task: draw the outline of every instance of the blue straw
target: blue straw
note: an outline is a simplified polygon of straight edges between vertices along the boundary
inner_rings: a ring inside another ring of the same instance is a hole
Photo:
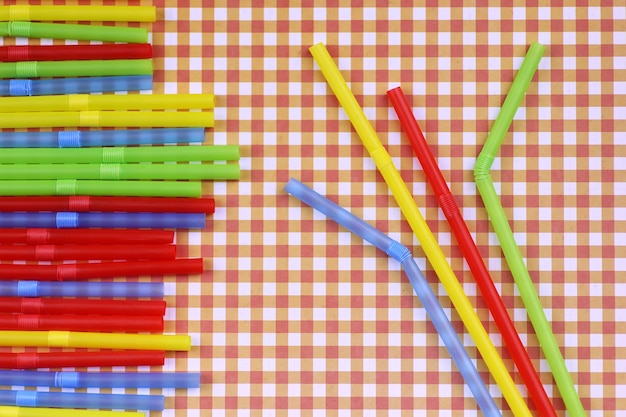
[[[163,298],[164,294],[164,284],[157,282],[87,282],[65,281],[61,282],[23,281],[0,281],[0,295],[10,297],[85,297],[108,298]]]
[[[392,239],[300,182],[292,178],[288,182],[285,187],[286,191],[298,199],[362,238],[386,253],[394,259],[400,262],[417,296],[421,302],[468,386],[485,416],[491,417],[502,416],[482,379],[433,292],[414,260],[409,250],[402,244]]]
[[[164,408],[164,396],[160,395],[109,394],[71,393],[73,392],[43,392],[20,390],[0,390],[0,404],[21,407],[77,408],[94,409],[146,410],[151,410],[162,411]]]
[[[0,96],[27,96],[58,95],[88,93],[151,90],[152,86],[153,80],[151,75],[138,75],[136,76],[116,76],[94,77],[61,78],[45,79],[22,79],[0,80]]]
[[[0,380],[4,385],[13,386],[38,386],[64,388],[183,388],[187,389],[200,387],[200,373],[171,372],[167,373],[155,372],[65,372],[31,371],[0,370]]]
[[[151,129],[107,130],[96,130],[86,131],[70,130],[50,132],[3,132],[0,138],[0,148],[70,148],[116,146],[165,144],[188,143],[203,143],[205,139],[205,128],[156,128]]]
[[[166,228],[185,229],[201,229],[205,227],[206,219],[206,214],[202,213],[148,213],[108,212],[6,212],[0,214],[0,228],[57,228],[61,229],[76,228],[141,228],[162,229]]]

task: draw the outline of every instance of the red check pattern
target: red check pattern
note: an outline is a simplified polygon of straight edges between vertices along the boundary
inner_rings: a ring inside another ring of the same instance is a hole
[[[203,371],[202,389],[169,393],[164,416],[267,416],[480,415],[477,407],[396,262],[286,195],[282,187],[291,176],[299,179],[410,247],[459,332],[465,330],[390,194],[308,52],[309,45],[324,41],[394,160],[526,399],[526,392],[483,301],[477,295],[476,286],[384,93],[400,84],[414,105],[414,112],[454,194],[559,415],[566,413],[473,182],[472,167],[530,42],[539,40],[547,50],[491,172],[515,235],[583,403],[590,416],[616,417],[626,409],[626,328],[624,321],[626,294],[626,2],[591,2],[509,1],[495,7],[483,0],[470,7],[459,1],[391,2],[304,2],[157,0],[158,21],[152,25],[155,65],[155,92],[216,93],[216,128],[207,134],[207,143],[242,145],[242,181],[205,183],[205,194],[215,196],[218,208],[206,231],[177,234],[181,257],[205,256],[208,271],[200,277],[167,277],[168,309],[166,330],[192,334],[194,350],[167,358],[166,370]],[[466,332],[461,336],[506,417],[512,415]]]

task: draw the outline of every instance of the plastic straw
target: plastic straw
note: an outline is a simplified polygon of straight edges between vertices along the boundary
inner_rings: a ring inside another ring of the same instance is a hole
[[[163,332],[164,326],[163,317],[153,316],[133,316],[131,317],[123,315],[90,315],[86,316],[71,314],[0,314],[0,330],[61,330],[72,331],[134,333],[156,333]]]
[[[163,298],[164,294],[164,287],[163,283],[155,282],[75,282],[71,281],[61,282],[17,281],[0,281],[0,292],[3,296],[26,297],[86,297],[109,298]]]
[[[174,259],[176,255],[176,245],[170,245],[154,244],[132,245],[119,244],[117,245],[2,245],[0,248],[0,260],[22,260],[45,261],[76,260],[128,260],[151,259]]]
[[[568,371],[525,264],[490,176],[490,169],[519,106],[537,68],[544,51],[544,46],[533,42],[514,81],[475,164],[474,174],[477,187],[489,216],[516,284],[551,370],[562,398],[571,417],[586,416],[570,375]]]
[[[28,279],[42,281],[63,281],[84,280],[94,278],[108,278],[150,275],[161,276],[171,274],[187,275],[192,274],[200,274],[203,270],[203,258],[193,258],[191,259],[183,259],[113,262],[86,263],[72,264],[38,265],[0,264],[0,280]],[[97,291],[89,293],[98,296]],[[104,287],[102,291],[109,291]],[[29,296],[38,296],[34,294]]]
[[[80,408],[95,409],[141,410],[155,410],[160,411],[164,409],[164,396],[160,395],[111,394],[102,394],[63,392],[43,392],[19,390],[0,390],[0,404],[24,407]]]
[[[8,386],[38,386],[64,388],[184,388],[188,389],[200,387],[200,373],[194,372],[187,373],[181,372],[171,372],[167,373],[153,372],[59,372],[31,371],[0,371],[0,379]]]
[[[397,87],[386,92],[397,114],[402,126],[434,192],[441,208],[449,223],[461,250],[472,272],[491,313],[502,335],[508,349],[516,365],[541,416],[546,417],[557,417],[556,412],[545,391],[540,379],[518,334],[476,245],[467,227],[457,204],[443,176],[418,124],[413,115],[412,110],[401,88]]]
[[[81,196],[51,196],[47,197],[0,197],[0,211],[65,211],[84,212],[91,211],[110,212],[114,211],[135,212],[151,212],[155,213],[168,212],[191,213],[201,213],[212,214],[215,210],[215,200],[209,197],[203,198],[127,197],[103,197]],[[164,233],[168,234],[172,232],[150,232],[145,236],[152,235],[156,236]],[[0,242],[2,238],[2,233],[0,229]]]
[[[123,411],[113,411],[91,410],[59,408],[39,408],[8,406],[0,406],[0,417],[145,417],[143,413],[139,412]]]
[[[71,111],[128,110],[147,110],[178,109],[182,110],[195,109],[214,109],[214,94],[134,94],[104,95],[74,94],[72,95],[56,95],[29,97],[5,97],[0,102],[0,112],[38,112]]]
[[[89,24],[73,24],[41,23],[21,21],[12,21],[8,22],[0,22],[0,36],[6,36],[32,38],[61,39],[111,42],[148,43],[148,32],[145,28],[116,26],[104,26]]]
[[[81,316],[92,315],[105,315],[124,316],[128,321],[130,316],[156,316],[161,317],[165,314],[166,304],[165,300],[111,300],[89,299],[63,298],[28,298],[0,297],[0,313],[17,313],[32,314],[53,315],[68,314]]]
[[[159,243],[166,244],[173,243],[174,237],[174,232],[167,230],[98,230],[97,233],[89,229],[75,229],[71,230],[63,229],[51,229],[31,228],[29,229],[0,229],[0,244],[28,244],[32,245],[55,244],[102,244],[155,244]],[[23,211],[19,209],[15,211]]]
[[[401,263],[410,282],[440,335],[452,358],[459,369],[483,413],[487,416],[502,416],[480,376],[475,366],[461,342],[432,290],[414,261],[409,250],[399,242],[395,241],[357,217],[296,180],[291,179],[285,187],[286,191],[298,199],[359,236]]]
[[[72,130],[53,132],[4,132],[0,138],[0,147],[7,148],[71,148],[115,146],[190,143],[202,143],[205,139],[205,130],[201,128],[163,128],[159,129],[102,130],[81,131]]]
[[[170,197],[200,197],[202,193],[202,186],[200,181],[189,182],[171,181],[134,181],[84,180],[62,179],[64,180],[22,180],[0,181],[0,196],[36,196],[69,195],[110,196]]]
[[[143,164],[86,164],[22,164],[0,165],[0,180],[39,180],[62,179],[95,180],[200,180],[235,180],[240,178],[240,168],[238,164],[153,164],[149,165]]]
[[[71,60],[93,60],[116,59],[147,59],[152,58],[152,48],[150,44],[101,44],[97,45],[20,45],[0,46],[0,61],[8,62],[29,61],[48,61]]]
[[[456,309],[477,346],[490,371],[501,390],[511,409],[517,417],[524,416],[532,416],[521,395],[462,288],[439,246],[389,155],[383,146],[325,47],[320,43],[310,48],[311,53],[348,116],[361,139],[389,187],[400,208],[416,236]]]
[[[152,350],[148,351],[136,350],[105,350],[103,351],[78,351],[56,352],[33,352],[11,353],[0,353],[0,368],[11,369],[27,369],[48,368],[80,367],[135,366],[164,366],[165,358],[164,351]],[[27,382],[20,376],[28,373],[23,371],[12,371],[14,378],[21,382]],[[22,385],[20,384],[10,384],[4,378],[2,384],[13,385]],[[5,375],[7,371],[0,371],[0,375]]]
[[[60,94],[70,94],[125,91],[146,90],[151,90],[152,86],[153,80],[151,75],[136,75],[134,76],[117,76],[95,77],[67,78],[39,79],[22,79],[0,80],[0,96],[36,96]],[[3,136],[0,147],[5,147],[4,143],[11,142],[4,137],[5,133],[14,136],[36,137],[39,133],[52,134],[53,132],[5,132]],[[54,135],[59,134],[62,132],[54,132]],[[56,142],[53,146],[57,147]],[[20,146],[27,146],[23,144]]]
[[[9,228],[15,227],[20,228],[30,227],[55,228],[158,228],[201,229],[205,227],[206,219],[206,214],[202,213],[135,213],[115,212],[109,213],[93,212],[5,212],[0,214],[0,227]]]
[[[119,163],[159,162],[172,161],[184,162],[195,161],[234,161],[240,158],[238,145],[208,145],[206,146],[177,146],[141,147],[88,148],[46,149],[16,148],[7,149],[0,151],[0,163],[21,164],[61,163],[65,164],[72,163]]]
[[[62,77],[101,76],[152,75],[153,71],[152,62],[150,59],[133,59],[129,60],[91,60],[83,61],[79,60],[67,61],[33,61],[11,62],[0,63],[0,78],[15,78]]]
[[[53,331],[4,331],[0,332],[0,346],[48,347],[103,349],[155,350],[176,351],[188,351],[191,347],[191,337],[186,335],[166,335],[111,333],[85,332]]]
[[[87,6],[65,5],[42,6],[40,5],[11,5],[0,7],[0,20],[5,21],[99,21],[126,22],[154,22],[156,19],[156,8],[153,6],[103,6],[91,5]]]

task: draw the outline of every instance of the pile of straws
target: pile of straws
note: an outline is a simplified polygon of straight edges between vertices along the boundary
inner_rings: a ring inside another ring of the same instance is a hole
[[[476,313],[389,155],[323,44],[310,47],[310,52],[350,120],[392,193],[460,316],[515,417],[528,417],[532,414]],[[475,180],[536,333],[570,417],[582,417],[586,415],[526,268],[491,180],[489,171],[499,148],[543,55],[544,47],[534,42],[530,47],[475,166]],[[388,90],[388,96],[434,191],[464,255],[533,401],[541,417],[556,417],[556,413],[521,341],[448,187],[414,117],[410,106],[400,87]],[[485,416],[498,417],[502,415],[445,313],[407,248],[296,180],[292,178],[285,187],[286,191],[385,252],[402,265],[410,282]]]
[[[0,138],[0,226],[0,346],[12,348],[0,353],[0,368],[0,385],[11,387],[43,386],[62,388],[196,388],[200,386],[200,373],[156,373],[38,372],[24,369],[165,365],[165,351],[190,351],[190,336],[163,334],[165,306],[163,282],[115,281],[111,278],[173,274],[200,274],[203,270],[203,258],[176,259],[175,229],[204,229],[207,215],[215,211],[214,199],[202,196],[202,180],[239,179],[239,158],[239,146],[201,146],[205,139],[204,127],[213,127],[214,95],[92,94],[152,89],[152,51],[145,28],[32,22],[37,21],[65,21],[152,22],[157,18],[154,6],[32,6],[0,6],[0,35],[105,42],[100,44],[0,47],[0,79],[0,94],[19,97],[0,98],[0,129]],[[164,410],[164,396],[21,390],[0,390],[0,415],[143,416],[141,412],[106,411],[110,410]],[[76,127],[121,129],[61,130]],[[45,132],[25,129],[54,128]]]

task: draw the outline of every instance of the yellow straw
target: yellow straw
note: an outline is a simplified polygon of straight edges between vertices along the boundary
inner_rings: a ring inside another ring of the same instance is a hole
[[[390,157],[335,64],[324,45],[320,43],[311,47],[310,52],[320,68],[329,85],[347,114],[363,143],[389,187],[395,199],[411,227],[472,338],[515,416],[519,417],[523,416],[530,417],[531,414],[521,395],[462,288],[431,231],[421,214],[415,202]]]

